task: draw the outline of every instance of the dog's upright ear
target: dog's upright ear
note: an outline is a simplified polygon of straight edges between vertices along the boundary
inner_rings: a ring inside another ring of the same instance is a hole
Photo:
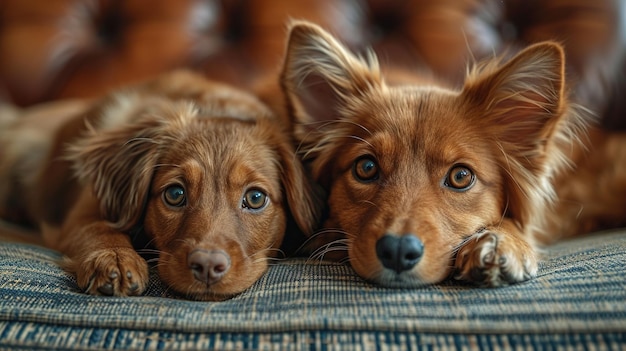
[[[469,105],[468,116],[474,124],[480,126],[481,133],[486,139],[494,142],[494,150],[500,150],[494,157],[498,157],[503,168],[507,198],[507,214],[523,225],[533,216],[532,211],[542,211],[542,204],[550,202],[555,196],[550,178],[567,164],[567,158],[563,152],[563,143],[573,143],[578,141],[586,126],[585,114],[577,110],[576,106],[568,102],[565,90],[565,65],[564,49],[558,44],[551,41],[532,45],[519,53],[503,65],[496,59],[470,73],[461,95]]]
[[[299,145],[299,150],[305,160],[315,160],[311,170],[316,181],[320,181],[320,175],[326,173],[323,169],[329,160],[321,159],[320,156],[331,157],[332,152],[325,152],[334,144],[328,141],[345,125],[334,123],[349,117],[352,105],[373,88],[383,84],[381,74],[376,57],[371,53],[365,58],[355,56],[343,45],[330,34],[317,25],[302,21],[292,21],[289,26],[289,37],[280,79],[281,88],[285,97],[288,113],[294,120],[294,133]]]
[[[100,129],[89,128],[86,134],[68,146],[66,153],[66,159],[70,161],[77,177],[83,182],[92,185],[96,197],[99,201],[104,219],[110,222],[114,228],[124,231],[130,229],[137,224],[142,215],[148,195],[154,170],[159,158],[164,141],[162,135],[167,123],[165,118],[155,118],[151,116],[148,116]],[[111,118],[103,117],[101,124],[111,123]],[[106,117],[106,106],[104,114]]]
[[[476,122],[481,124],[490,135],[496,137],[509,156],[519,156],[525,167],[532,170],[536,167],[542,168],[540,160],[547,142],[554,135],[555,127],[563,116],[567,105],[565,94],[564,51],[559,44],[552,42],[545,42],[533,45],[520,52],[504,65],[500,65],[498,60],[494,60],[470,73],[464,86],[463,95],[468,102],[477,108],[478,113],[473,114]]]
[[[373,86],[380,84],[381,76],[376,57],[372,54],[368,55],[366,59],[355,56],[329,33],[317,25],[302,21],[291,21],[289,28],[289,37],[281,77],[281,84],[286,95],[290,109],[297,121],[303,124],[336,120],[340,118],[342,110],[347,108],[346,104],[352,97],[357,97],[367,91]]]
[[[361,96],[373,87],[381,83],[382,78],[376,57],[371,52],[366,59],[354,55],[330,34],[317,25],[302,21],[292,21],[289,27],[289,37],[281,77],[281,85],[286,97],[289,111],[306,131],[314,131],[324,126],[325,122],[339,120],[349,107],[350,100]]]

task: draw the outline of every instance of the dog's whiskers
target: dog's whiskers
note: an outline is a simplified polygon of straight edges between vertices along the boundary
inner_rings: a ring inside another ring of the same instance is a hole
[[[503,209],[501,217],[499,222],[498,225],[501,226],[503,221],[505,220],[507,211],[508,211],[509,207],[509,199],[507,198],[504,209]]]
[[[157,258],[154,258],[146,260],[147,263],[150,264],[157,263],[154,265],[155,267],[159,265],[159,257],[155,257]]]
[[[325,228],[315,233],[313,236],[321,235],[334,234],[339,234],[346,237],[350,237],[355,238],[356,236],[350,233],[339,228]]]
[[[337,119],[339,120],[322,121],[318,121],[303,123],[300,125],[309,126],[314,126],[318,125],[317,130],[318,132],[328,127],[334,127],[334,125],[343,123],[348,124],[354,125],[368,133],[370,136],[374,134],[367,128],[363,125],[354,121],[345,119]]]
[[[280,260],[285,259],[286,255],[282,249],[270,247],[265,249],[258,251],[248,256],[247,258],[255,262],[272,259],[275,260]],[[276,255],[272,255],[273,252]],[[257,256],[262,256],[260,258]]]
[[[497,144],[498,148],[505,159],[507,167],[503,167],[505,171],[513,182],[524,195],[527,196],[527,195],[523,190],[523,188],[516,179],[511,170],[512,167],[517,167],[511,165],[511,161],[504,146],[499,142],[495,143]]]
[[[155,169],[163,167],[181,168],[181,166],[176,164],[156,164],[152,167]]]
[[[305,254],[310,254],[310,250],[312,249],[317,252],[318,248],[314,245],[318,240],[320,246],[330,241],[332,241],[332,237],[336,237],[338,241],[339,240],[347,238],[355,238],[356,236],[342,230],[333,228],[326,228],[315,233],[305,240],[295,251],[296,253]],[[324,239],[325,236],[331,237],[327,239]]]
[[[347,238],[342,238],[344,239],[339,239],[331,241],[323,245],[312,252],[307,259],[307,263],[311,261],[320,261],[318,262],[324,261],[327,254],[334,252],[346,252],[348,249],[348,245],[351,239]]]
[[[173,254],[166,252],[166,251],[154,249],[145,248],[143,249],[136,249],[137,253],[142,254],[155,254],[160,255],[164,254],[166,255],[173,256]]]
[[[268,257],[266,258],[265,258],[269,266],[276,265],[285,260],[282,258],[272,257]]]
[[[160,142],[159,141],[152,138],[142,137],[135,137],[135,138],[128,139],[124,145],[125,146],[136,143],[145,143],[160,144]]]
[[[358,202],[370,205],[374,207],[378,208],[378,205],[373,202],[369,200],[361,200]]]
[[[361,137],[353,135],[348,135],[350,136],[345,136],[345,137],[354,139],[364,143],[372,148],[374,148],[374,146],[368,141]]]
[[[302,155],[303,160],[307,158],[312,154],[322,151],[336,139],[345,138],[352,138],[365,143],[369,146],[373,148],[373,145],[363,138],[355,135],[350,135],[350,132],[346,128],[336,127],[337,124],[347,124],[356,126],[364,131],[371,136],[373,135],[371,131],[361,124],[347,119],[341,119],[337,120],[301,124],[304,126],[312,126],[319,125],[314,129],[310,130],[302,139],[296,150],[297,153]],[[312,145],[306,145],[308,140],[314,140],[309,143]],[[333,127],[326,131],[322,131],[329,127]]]

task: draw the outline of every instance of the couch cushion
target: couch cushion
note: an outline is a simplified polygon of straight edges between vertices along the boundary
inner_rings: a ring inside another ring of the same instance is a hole
[[[626,231],[594,235],[558,244],[547,250],[537,278],[529,282],[499,289],[481,289],[451,281],[425,288],[409,290],[385,289],[362,281],[349,266],[331,263],[308,262],[303,259],[289,259],[274,265],[262,279],[242,294],[224,302],[198,302],[184,300],[168,291],[153,271],[149,287],[144,296],[128,298],[94,297],[79,292],[74,279],[62,271],[57,264],[60,255],[54,251],[24,244],[0,243],[0,349],[64,349],[69,350],[112,349],[167,350],[208,348],[227,349],[275,349],[281,346],[290,349],[367,349],[372,347],[405,349],[409,346],[469,348],[476,347],[582,347],[586,345],[615,348],[626,343]]]

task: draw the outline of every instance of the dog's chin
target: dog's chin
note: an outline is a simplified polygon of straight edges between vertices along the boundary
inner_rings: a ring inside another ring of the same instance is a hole
[[[187,282],[180,282],[176,284],[168,284],[169,288],[177,294],[182,296],[187,299],[201,301],[221,301],[229,299],[241,293],[244,289],[228,289],[228,287],[224,287],[219,284],[208,285],[197,282],[190,278]]]
[[[368,279],[373,283],[380,286],[390,288],[418,288],[427,286],[432,284],[432,282],[428,282],[423,280],[418,277],[414,276],[411,272],[404,272],[398,273],[391,270],[385,269],[375,277]]]
[[[183,292],[179,290],[172,288],[175,294],[181,296],[186,299],[190,300],[201,301],[206,301],[215,302],[224,301],[235,297],[239,293],[229,294],[219,294],[211,292],[203,291],[197,291],[199,292],[191,291]]]
[[[389,269],[383,269],[377,274],[369,278],[368,280],[373,283],[380,286],[390,288],[419,288],[438,283],[445,279],[445,276],[437,279],[425,278],[420,276],[413,271],[407,271],[399,273]]]
[[[213,291],[209,288],[201,287],[197,287],[197,283],[192,283],[188,289],[183,289],[179,286],[178,288],[171,286],[171,289],[178,295],[180,295],[184,298],[189,300],[204,301],[222,301],[230,299],[238,295],[243,291],[238,292],[228,293],[221,293]]]
[[[221,301],[229,299],[241,293],[246,290],[256,282],[264,273],[267,269],[267,265],[260,261],[253,264],[240,264],[237,269],[233,269],[215,283],[207,283],[196,280],[190,270],[184,265],[171,261],[160,259],[158,266],[158,272],[161,279],[167,286],[169,290],[190,300],[207,301]]]
[[[222,281],[212,284],[207,284],[197,281],[192,277],[180,278],[175,281],[168,281],[165,277],[160,276],[168,286],[168,288],[188,299],[202,301],[221,301],[229,299],[241,293],[251,286],[260,276],[250,276],[246,277],[246,282],[239,280],[233,284]],[[234,272],[231,275],[235,276],[238,274]],[[242,277],[243,273],[237,276]],[[224,277],[225,280],[229,277]]]
[[[403,271],[399,271],[385,267],[375,258],[371,260],[351,260],[351,264],[356,273],[370,282],[383,287],[396,288],[418,288],[439,283],[451,275],[451,268],[446,265],[439,265],[428,257],[424,257],[413,268]]]

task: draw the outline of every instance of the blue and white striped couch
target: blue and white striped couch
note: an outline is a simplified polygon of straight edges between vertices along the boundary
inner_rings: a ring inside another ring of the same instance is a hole
[[[360,280],[348,265],[308,262],[302,259],[289,259],[274,265],[260,281],[239,296],[224,302],[198,302],[184,300],[170,294],[154,274],[145,296],[128,298],[94,297],[79,292],[74,279],[58,267],[58,252],[26,244],[0,243],[0,350],[183,350],[206,349],[232,350],[379,350],[440,349],[516,349],[611,350],[626,349],[626,231],[615,231],[577,239],[555,245],[547,250],[537,278],[526,283],[498,289],[480,289],[451,281],[425,288],[410,290],[384,289]]]

